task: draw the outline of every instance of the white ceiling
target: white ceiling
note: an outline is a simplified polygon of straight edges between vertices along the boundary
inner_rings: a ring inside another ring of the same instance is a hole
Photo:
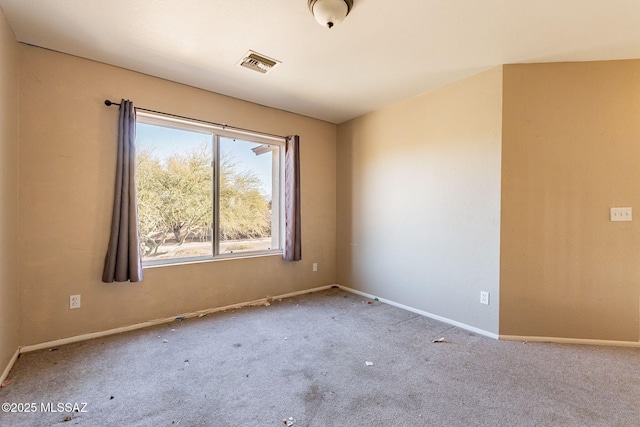
[[[234,97],[336,123],[340,123],[384,106],[419,94],[501,64],[531,62],[580,61],[640,58],[640,0],[355,0],[352,11],[342,24],[330,30],[317,25],[303,0],[0,0],[0,4],[19,41],[130,69]],[[235,65],[249,49],[282,61],[270,74],[264,75]]]

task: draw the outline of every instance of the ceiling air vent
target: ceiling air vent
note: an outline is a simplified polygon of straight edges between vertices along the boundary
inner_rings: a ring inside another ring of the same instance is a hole
[[[264,74],[266,74],[279,64],[281,62],[276,60],[257,53],[250,50],[245,55],[238,64],[239,65]]]

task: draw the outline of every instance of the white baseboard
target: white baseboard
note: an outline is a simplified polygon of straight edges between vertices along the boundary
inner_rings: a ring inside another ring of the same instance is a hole
[[[20,349],[18,348],[10,360],[8,364],[0,377],[0,385],[5,381],[8,376],[10,371],[15,363],[20,353]]]
[[[275,299],[281,299],[326,290],[332,287],[331,285],[294,292],[247,302],[239,303],[226,306],[191,312],[169,317],[140,323],[122,327],[86,334],[20,347],[19,352],[24,353],[63,345],[87,340],[116,334],[172,322],[179,318],[189,318],[198,317],[213,313],[253,306],[269,306],[271,301]]]
[[[499,340],[510,341],[546,343],[571,344],[606,346],[625,347],[640,348],[640,342],[606,340],[584,339],[553,337],[524,336],[506,335],[499,335]]]
[[[272,299],[280,299],[292,297],[322,291],[329,289],[337,285],[328,285],[320,287],[314,288],[307,290],[302,291],[298,291],[277,296],[273,297],[269,297]]]
[[[450,319],[363,292],[340,285],[334,284],[260,299],[226,306],[191,312],[117,328],[55,340],[31,345],[21,346],[15,353],[0,377],[0,384],[4,382],[20,353],[24,353],[116,334],[172,322],[179,318],[192,318],[218,312],[253,306],[268,306],[274,299],[282,299],[317,292],[337,287],[344,291],[363,296],[372,299],[377,298],[381,302],[473,332],[490,338],[510,341],[533,342],[542,342],[568,344],[578,344],[608,346],[629,347],[640,348],[640,342],[564,338],[550,337],[537,337],[506,335],[499,335]]]
[[[450,319],[408,306],[363,292],[340,285],[336,285],[342,290],[366,297],[372,299],[378,298],[379,301],[420,315],[452,325],[475,333],[495,339],[499,339],[499,335]]]

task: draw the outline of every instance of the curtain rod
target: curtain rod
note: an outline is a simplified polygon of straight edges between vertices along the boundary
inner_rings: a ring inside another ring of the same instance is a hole
[[[229,129],[244,132],[251,134],[266,136],[286,140],[287,137],[280,135],[267,133],[223,124],[177,115],[143,108],[135,107],[135,109],[147,112],[154,113],[171,117],[186,120],[207,124],[219,127],[223,129]],[[113,102],[109,100],[105,100],[104,103],[106,106],[110,106],[115,105],[119,106],[122,104]]]

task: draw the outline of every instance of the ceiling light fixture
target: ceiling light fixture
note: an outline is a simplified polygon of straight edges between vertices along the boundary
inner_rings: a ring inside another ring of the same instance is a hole
[[[351,10],[353,6],[353,0],[308,0],[308,5],[311,12],[319,24],[330,29],[335,25],[341,23]]]

